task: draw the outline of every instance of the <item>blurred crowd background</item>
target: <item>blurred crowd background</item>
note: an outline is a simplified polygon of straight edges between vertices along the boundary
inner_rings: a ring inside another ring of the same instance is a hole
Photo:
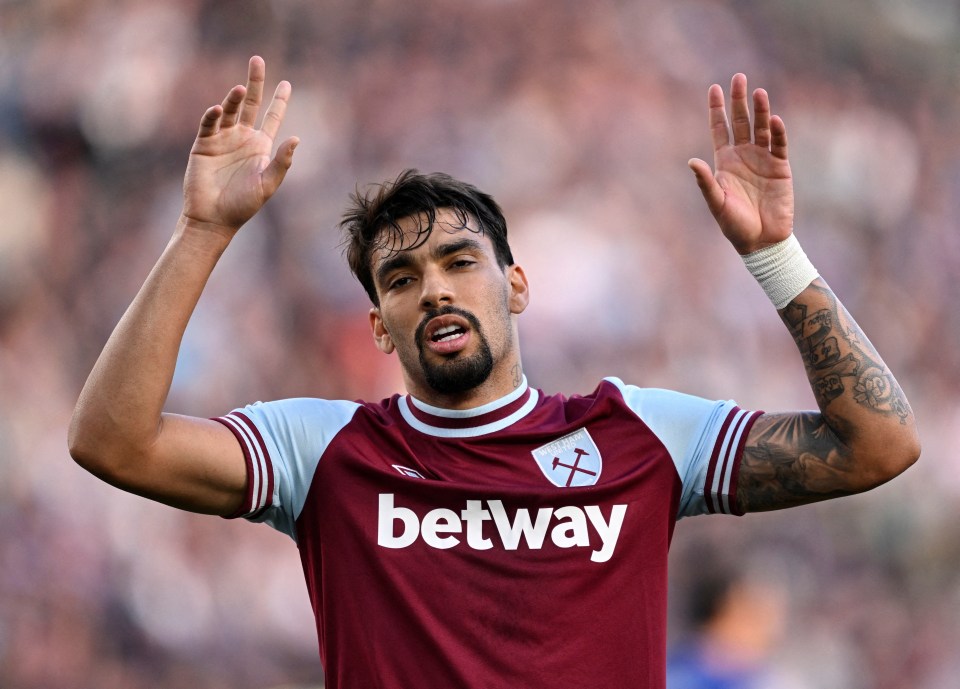
[[[672,559],[671,689],[955,689],[960,675],[960,131],[960,6],[952,0],[470,0],[240,0],[2,0],[0,8],[0,685],[6,689],[247,689],[322,685],[316,636],[294,544],[266,527],[186,514],[114,490],[73,465],[64,440],[73,403],[102,345],[170,236],[180,208],[182,173],[201,113],[243,79],[250,54],[266,58],[269,91],[283,77],[295,88],[283,133],[303,139],[283,189],[242,232],[215,273],[186,335],[168,409],[211,417],[253,400],[300,396],[378,399],[403,387],[396,362],[371,346],[365,295],[344,267],[336,226],[349,192],[410,167],[450,172],[492,193],[506,209],[515,255],[531,279],[534,301],[520,323],[527,376],[545,392],[589,392],[606,374],[771,411],[815,406],[790,337],[707,213],[686,160],[711,154],[705,111],[707,86],[741,71],[766,88],[788,127],[797,193],[797,236],[901,380],[921,424],[924,455],[903,477],[866,495],[773,514],[689,519],[677,526]]]

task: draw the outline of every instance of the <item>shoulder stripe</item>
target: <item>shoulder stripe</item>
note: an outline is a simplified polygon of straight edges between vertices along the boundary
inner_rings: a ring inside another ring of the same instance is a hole
[[[243,412],[235,411],[227,415],[213,419],[228,427],[234,434],[241,446],[247,466],[248,481],[246,498],[238,512],[229,516],[253,518],[272,504],[274,480],[272,462],[265,441],[254,423]]]

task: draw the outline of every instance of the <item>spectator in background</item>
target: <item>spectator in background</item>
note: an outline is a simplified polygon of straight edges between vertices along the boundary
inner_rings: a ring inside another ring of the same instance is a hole
[[[714,570],[693,578],[693,584],[685,602],[689,624],[687,633],[675,645],[668,658],[667,685],[670,689],[777,689],[781,687],[772,668],[771,655],[780,643],[787,613],[786,593],[772,583],[763,583],[719,566]]]

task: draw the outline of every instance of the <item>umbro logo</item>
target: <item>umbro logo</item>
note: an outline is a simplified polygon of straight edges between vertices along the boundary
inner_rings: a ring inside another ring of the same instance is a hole
[[[425,478],[419,471],[400,465],[395,464],[391,466],[401,474],[408,477],[412,478],[416,478],[423,479]]]

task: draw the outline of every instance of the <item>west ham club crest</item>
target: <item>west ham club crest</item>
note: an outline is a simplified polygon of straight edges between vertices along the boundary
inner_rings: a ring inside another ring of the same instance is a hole
[[[582,428],[536,449],[531,452],[538,465],[549,480],[558,487],[576,487],[595,485],[601,475],[602,463],[600,452],[586,429]]]

